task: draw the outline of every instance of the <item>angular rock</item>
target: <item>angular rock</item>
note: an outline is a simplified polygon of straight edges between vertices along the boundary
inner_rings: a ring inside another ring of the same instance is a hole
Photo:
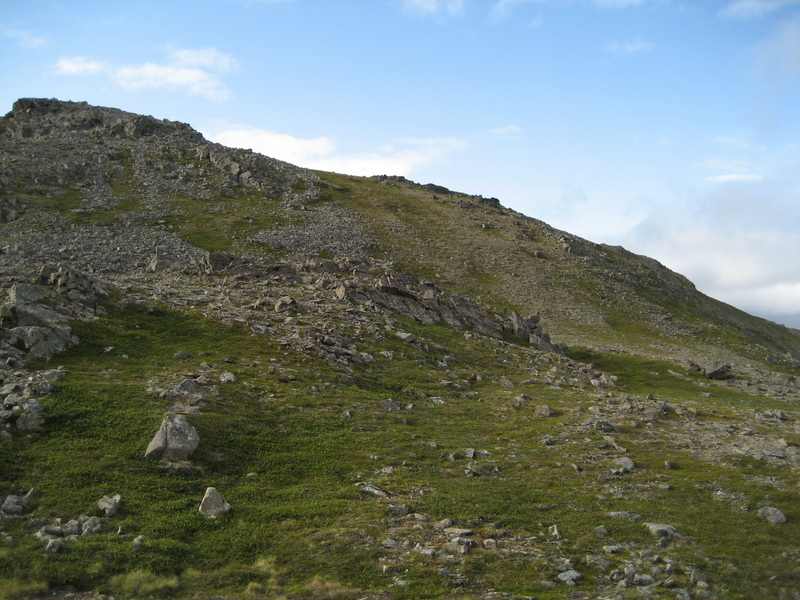
[[[194,428],[183,415],[170,415],[165,417],[159,429],[146,449],[145,458],[156,459],[164,458],[175,461],[186,460],[199,444],[199,436]]]
[[[618,471],[624,474],[632,471],[635,469],[635,465],[634,461],[627,457],[623,457],[615,459],[614,464],[620,468],[613,470],[616,472]]]
[[[652,535],[663,538],[672,539],[682,539],[686,537],[676,532],[673,526],[665,524],[649,523],[644,523],[645,527],[647,527]]]
[[[103,525],[107,523],[109,519],[96,517],[84,517],[81,527],[81,536],[91,535],[99,532]],[[82,520],[79,517],[79,522]]]
[[[119,509],[119,505],[121,498],[120,494],[116,494],[112,497],[104,495],[101,499],[97,501],[98,508],[108,517],[112,517],[115,516]]]
[[[211,518],[216,518],[230,511],[231,507],[222,495],[213,487],[207,488],[198,510],[204,516]]]
[[[373,495],[377,497],[384,498],[388,498],[390,494],[373,483],[371,482],[360,482],[354,485],[360,488],[364,491]]]
[[[41,300],[44,296],[33,286],[28,284],[15,284],[9,291],[9,299],[11,303],[34,302]]]
[[[732,372],[732,368],[730,364],[718,364],[713,367],[705,372],[705,377],[709,379],[716,380],[724,380],[732,377],[731,370]]]

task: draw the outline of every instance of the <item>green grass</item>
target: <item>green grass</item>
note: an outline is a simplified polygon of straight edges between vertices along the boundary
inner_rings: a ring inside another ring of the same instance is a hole
[[[598,399],[591,393],[529,381],[533,359],[543,372],[567,359],[532,354],[530,349],[480,338],[468,340],[461,331],[399,319],[396,326],[421,338],[412,345],[388,335],[360,346],[377,361],[348,375],[315,359],[294,354],[268,338],[251,336],[245,327],[220,325],[193,314],[130,304],[100,320],[74,326],[83,343],[40,367],[64,366],[67,373],[47,398],[45,431],[3,443],[0,488],[38,488],[34,517],[46,522],[98,513],[94,503],[104,494],[121,493],[124,508],[105,531],[68,545],[61,553],[45,556],[40,542],[25,535],[22,522],[5,525],[14,542],[0,553],[0,570],[17,587],[97,589],[123,596],[209,597],[215,594],[356,597],[375,591],[393,598],[440,598],[460,585],[465,598],[491,588],[522,596],[566,599],[570,591],[563,585],[547,591],[538,583],[558,575],[549,554],[572,559],[589,580],[578,587],[587,591],[599,575],[579,564],[585,554],[602,554],[603,543],[624,543],[637,551],[652,548],[653,541],[639,521],[611,521],[605,514],[619,509],[641,514],[644,521],[669,522],[692,540],[663,551],[684,564],[697,564],[697,550],[704,552],[703,570],[733,598],[745,598],[789,584],[783,575],[797,568],[790,552],[797,536],[796,491],[773,491],[744,477],[751,469],[709,464],[686,451],[641,442],[637,430],[626,424],[616,437],[638,464],[635,472],[613,482],[623,493],[613,498],[599,478],[608,475],[617,452],[603,446],[602,434],[569,433]],[[221,385],[219,396],[204,401],[201,414],[188,416],[202,439],[192,461],[205,469],[202,475],[169,475],[141,456],[167,405],[156,393],[146,391],[149,382],[167,388],[180,382],[178,374],[208,368],[213,378],[226,369],[235,372],[238,383]],[[414,542],[426,539],[412,523],[385,525],[386,503],[368,496],[353,484],[371,480],[396,495],[391,499],[431,518],[420,526],[432,536],[432,523],[444,517],[527,552],[506,554],[478,548],[450,568],[466,579],[461,585],[439,575],[437,561],[411,552],[400,571],[380,571],[400,554],[379,544],[390,534]],[[669,375],[667,363],[573,348],[571,358],[590,362],[622,379],[618,392],[680,401],[697,397],[697,377]],[[207,485],[218,488],[234,508],[215,522],[202,517],[196,509]],[[711,495],[715,482],[746,495],[752,511],[740,515]],[[785,508],[790,524],[767,528],[753,514],[767,500]],[[485,477],[465,478],[463,448],[487,449]],[[720,405],[754,406],[760,399],[715,390]],[[754,462],[758,472],[796,483],[786,470]],[[389,397],[415,408],[388,413],[377,405]],[[559,415],[548,419],[531,417],[535,404],[550,404]],[[676,470],[664,471],[664,452],[680,465]],[[547,531],[556,524],[564,535],[556,545]],[[602,523],[611,530],[606,539],[592,533]],[[514,406],[521,392],[532,398],[528,406]],[[282,377],[274,365],[293,370],[294,378]],[[145,545],[134,551],[132,540],[144,534]],[[439,382],[447,376],[461,387],[446,388]],[[188,360],[171,358],[179,349],[190,353]],[[450,375],[438,364],[449,355]],[[551,447],[542,442],[547,436],[560,440]],[[439,396],[445,404],[434,404],[427,396]],[[408,585],[394,586],[394,576]]]

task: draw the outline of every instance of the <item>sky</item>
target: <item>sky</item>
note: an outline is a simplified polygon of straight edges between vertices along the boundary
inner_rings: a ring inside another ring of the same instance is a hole
[[[356,175],[393,174],[499,200],[505,206],[591,241],[616,245],[652,257],[692,280],[702,292],[754,314],[800,329],[800,0],[128,0],[0,0],[0,115],[22,96],[81,101],[188,123],[212,141],[253,150],[306,167]]]

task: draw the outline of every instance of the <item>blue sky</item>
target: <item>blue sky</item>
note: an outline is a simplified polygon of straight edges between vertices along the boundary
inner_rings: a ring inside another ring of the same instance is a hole
[[[189,123],[213,141],[248,148],[307,167],[360,175],[396,174],[498,199],[506,206],[593,241],[616,244],[653,257],[691,279],[704,292],[753,313],[800,328],[800,0],[175,0],[115,2],[86,0],[4,0],[0,14],[0,111],[7,112],[18,97],[53,97],[87,102]]]

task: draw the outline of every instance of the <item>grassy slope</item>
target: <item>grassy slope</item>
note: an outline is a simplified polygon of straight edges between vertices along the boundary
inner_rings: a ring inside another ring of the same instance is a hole
[[[664,358],[690,355],[699,362],[712,362],[720,347],[745,357],[747,361],[782,363],[784,352],[800,355],[800,336],[787,329],[747,314],[697,292],[691,283],[652,260],[617,248],[596,245],[554,229],[539,221],[462,194],[442,194],[408,182],[381,182],[373,179],[318,172],[324,181],[336,186],[322,192],[325,198],[340,202],[365,216],[364,223],[381,242],[381,255],[395,259],[399,268],[430,279],[437,276],[456,289],[499,308],[514,309],[527,313],[540,312],[555,341],[569,344],[611,347]],[[571,248],[565,251],[563,237]]]
[[[435,560],[413,555],[399,572],[382,575],[381,564],[392,565],[396,552],[379,545],[386,536],[425,542],[412,523],[386,525],[386,503],[363,494],[353,484],[369,479],[397,495],[393,500],[436,520],[448,517],[486,537],[528,538],[529,555],[477,549],[458,568],[469,580],[461,594],[488,588],[543,598],[567,598],[569,589],[540,590],[539,581],[557,575],[553,562],[535,558],[543,552],[579,561],[609,543],[628,543],[631,549],[650,549],[654,544],[639,522],[608,522],[607,511],[624,510],[642,514],[645,521],[668,522],[697,542],[665,551],[674,559],[699,565],[730,598],[772,597],[796,570],[792,549],[798,535],[797,491],[782,492],[744,479],[741,469],[711,465],[662,443],[644,445],[638,431],[625,427],[617,436],[639,468],[617,484],[623,498],[597,499],[605,491],[597,476],[608,472],[616,453],[603,448],[602,434],[570,434],[581,413],[603,399],[568,388],[530,382],[529,350],[467,339],[447,328],[402,324],[427,342],[428,349],[387,338],[364,351],[393,351],[395,360],[380,359],[370,368],[359,368],[352,383],[319,361],[294,355],[269,340],[192,316],[162,310],[146,311],[133,307],[77,329],[83,344],[54,360],[69,372],[46,402],[48,419],[44,432],[1,444],[0,488],[37,486],[36,516],[44,521],[98,513],[93,503],[104,494],[122,493],[124,510],[103,533],[80,540],[56,555],[45,555],[41,542],[23,536],[15,521],[5,527],[16,542],[0,548],[3,585],[33,582],[134,594],[150,590],[182,597],[226,592],[263,596],[291,593],[321,597],[350,597],[348,590],[381,591],[398,598],[436,597],[450,592],[449,580],[437,575]],[[148,381],[177,383],[173,373],[202,370],[202,362],[238,375],[191,420],[203,440],[192,460],[205,468],[205,476],[168,475],[141,457],[167,403],[146,390]],[[646,375],[667,366],[634,358],[591,355],[627,381],[630,394],[653,393],[672,402],[698,400],[698,388],[684,378]],[[754,507],[766,499],[785,508],[790,524],[767,528],[751,513],[737,514],[709,493],[719,483],[749,497]],[[482,374],[471,387],[477,399],[437,384],[443,373],[434,365],[444,354],[456,357],[454,369],[463,376]],[[461,473],[466,460],[449,461],[446,455],[468,447],[491,451],[484,462],[500,472],[469,480]],[[196,512],[206,486],[216,486],[235,508],[215,523]],[[531,407],[514,408],[514,398],[522,392],[559,410],[560,417],[532,419]],[[714,393],[716,406],[768,406],[770,402],[730,392]],[[759,463],[758,474],[777,476],[796,491],[797,475]],[[411,412],[385,412],[376,403],[390,397],[417,405]],[[442,397],[448,404],[436,405],[419,397],[422,391]],[[593,535],[593,529],[604,522],[611,530],[608,539]],[[678,471],[663,471],[665,454],[681,465]],[[546,532],[555,523],[565,537],[556,543]],[[146,545],[134,551],[131,541],[136,535],[146,535]],[[191,353],[190,360],[171,359],[179,349]],[[410,584],[404,588],[390,585],[398,574]],[[559,438],[557,446],[542,445],[545,435]],[[584,464],[583,473],[557,464]],[[591,580],[598,575],[579,565]],[[375,472],[393,466],[394,474]]]

